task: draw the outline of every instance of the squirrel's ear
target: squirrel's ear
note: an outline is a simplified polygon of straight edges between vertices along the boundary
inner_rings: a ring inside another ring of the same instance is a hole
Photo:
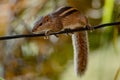
[[[50,19],[48,15],[44,17],[45,20],[43,21],[49,21],[49,19]]]

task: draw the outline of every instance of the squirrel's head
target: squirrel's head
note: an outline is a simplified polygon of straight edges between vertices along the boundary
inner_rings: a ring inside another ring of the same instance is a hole
[[[49,15],[45,15],[47,16],[41,17],[34,23],[34,28],[33,26],[32,32],[37,33],[45,32],[46,31],[51,30],[52,27],[54,23],[53,19],[54,20],[55,19],[50,18],[53,16]]]

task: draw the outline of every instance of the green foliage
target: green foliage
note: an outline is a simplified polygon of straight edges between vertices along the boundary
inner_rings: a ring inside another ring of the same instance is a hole
[[[0,77],[0,80],[4,80],[4,79]]]
[[[114,1],[116,0],[105,0],[105,3],[103,8],[103,12],[102,23],[104,23],[111,22],[112,18],[113,11],[114,7]]]

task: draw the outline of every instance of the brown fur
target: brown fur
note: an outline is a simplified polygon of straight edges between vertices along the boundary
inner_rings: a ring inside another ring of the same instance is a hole
[[[83,75],[85,72],[87,67],[88,57],[88,51],[89,53],[88,45],[87,32],[85,31],[81,32],[74,33],[72,36],[72,39],[75,39],[73,40],[74,54],[74,58],[75,70],[77,74]]]
[[[64,7],[59,9],[55,12],[47,15],[48,16],[43,17],[37,21],[33,29],[33,32],[40,32],[45,31],[45,33],[50,33],[56,32],[60,31],[64,29],[73,29],[83,27],[83,28],[87,26],[87,25],[89,25],[88,22],[87,18],[74,8],[70,7]],[[74,51],[74,62],[76,70],[76,73],[82,75],[85,73],[87,66],[87,56],[89,52],[88,47],[87,32],[85,31],[81,32],[78,32],[73,34],[72,36]],[[91,26],[88,26],[88,28],[89,27]],[[50,34],[46,34],[48,35]]]

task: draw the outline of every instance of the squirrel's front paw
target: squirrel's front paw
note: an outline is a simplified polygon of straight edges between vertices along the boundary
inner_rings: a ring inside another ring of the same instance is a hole
[[[48,36],[53,33],[55,33],[53,31],[49,30],[47,31],[45,31],[45,35],[47,38],[48,40]],[[57,34],[54,34],[54,36],[59,37]]]

